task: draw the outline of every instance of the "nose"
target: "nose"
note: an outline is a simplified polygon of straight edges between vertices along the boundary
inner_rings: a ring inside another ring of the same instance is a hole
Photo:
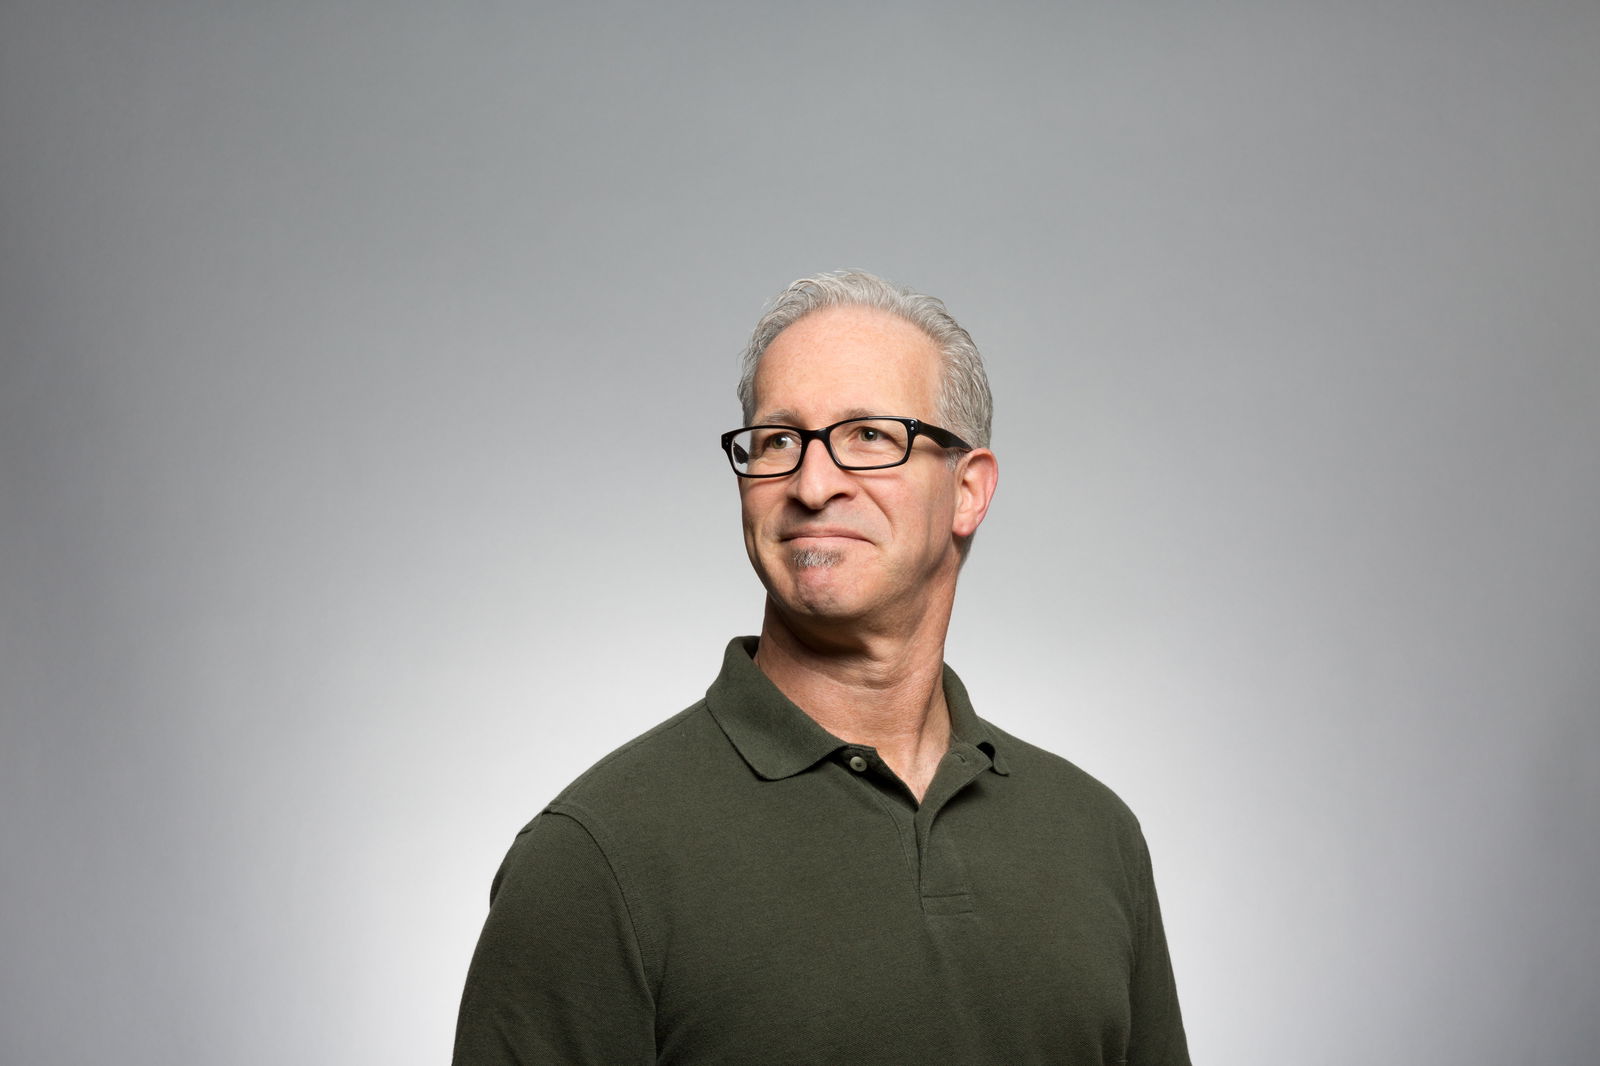
[[[789,496],[811,511],[821,511],[831,500],[852,494],[855,484],[852,475],[836,466],[822,439],[808,442],[800,467],[787,479]]]

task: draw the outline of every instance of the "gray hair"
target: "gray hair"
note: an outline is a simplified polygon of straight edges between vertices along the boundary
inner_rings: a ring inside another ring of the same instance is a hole
[[[992,416],[992,398],[981,356],[969,333],[954,320],[941,300],[895,284],[863,271],[836,271],[796,280],[778,295],[757,324],[743,355],[737,393],[747,424],[755,415],[754,379],[761,359],[770,344],[783,330],[814,311],[831,307],[867,307],[886,311],[919,328],[937,345],[944,362],[944,374],[939,391],[936,416],[940,425],[979,449],[989,446]]]

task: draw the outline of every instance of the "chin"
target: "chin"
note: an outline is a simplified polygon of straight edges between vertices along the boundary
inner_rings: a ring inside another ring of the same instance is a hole
[[[802,547],[786,544],[766,557],[764,566],[758,566],[758,573],[774,605],[793,618],[824,622],[844,622],[861,617],[866,607],[862,584],[864,560],[852,559],[848,547],[822,543]]]
[[[787,594],[777,598],[786,610],[798,616],[827,621],[847,621],[861,616],[864,612],[859,591],[841,574],[836,566],[812,566],[790,570]]]

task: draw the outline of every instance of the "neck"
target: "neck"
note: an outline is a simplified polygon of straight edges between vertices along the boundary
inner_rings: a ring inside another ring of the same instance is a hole
[[[950,611],[929,611],[911,634],[866,633],[792,624],[768,598],[756,663],[781,692],[832,734],[847,742],[873,747],[920,801],[949,745],[951,729],[942,683],[943,649]]]

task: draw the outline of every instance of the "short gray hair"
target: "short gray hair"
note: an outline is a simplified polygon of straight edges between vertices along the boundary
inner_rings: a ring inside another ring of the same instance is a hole
[[[755,415],[754,379],[765,350],[782,331],[812,312],[829,307],[867,307],[889,312],[919,328],[937,345],[944,362],[944,373],[939,392],[936,416],[938,423],[978,449],[988,447],[991,433],[992,397],[982,358],[969,333],[954,320],[942,301],[861,271],[837,271],[801,278],[781,292],[757,324],[743,355],[737,393],[747,424]]]

